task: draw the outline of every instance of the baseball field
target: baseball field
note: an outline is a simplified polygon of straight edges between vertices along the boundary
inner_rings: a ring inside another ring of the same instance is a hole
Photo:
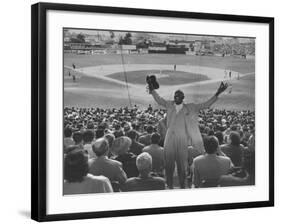
[[[142,108],[146,108],[150,104],[155,107],[158,107],[152,98],[146,91],[145,84],[145,78],[147,74],[155,74],[160,85],[158,92],[164,99],[172,99],[175,90],[180,89],[184,91],[185,95],[185,102],[202,102],[212,96],[218,87],[221,81],[226,81],[231,85],[228,89],[213,106],[215,108],[235,110],[254,110],[255,106],[255,58],[249,58],[245,59],[233,56],[222,57],[212,56],[198,56],[166,54],[133,54],[123,55],[117,54],[81,55],[66,53],[64,57],[64,106],[92,107],[100,107],[104,108],[136,105]]]

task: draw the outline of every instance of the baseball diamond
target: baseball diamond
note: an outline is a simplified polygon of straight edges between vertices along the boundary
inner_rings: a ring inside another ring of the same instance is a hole
[[[65,105],[70,106],[84,106],[101,105],[106,107],[115,106],[124,106],[128,105],[128,94],[126,88],[127,87],[131,97],[132,103],[144,107],[149,104],[157,105],[151,99],[145,91],[145,76],[148,74],[155,74],[163,88],[159,89],[161,95],[169,98],[171,93],[178,89],[182,89],[191,101],[199,102],[206,98],[213,91],[220,81],[226,80],[232,84],[232,90],[231,94],[226,93],[224,100],[219,100],[214,106],[217,108],[222,108],[222,103],[224,109],[246,109],[253,110],[255,105],[254,95],[255,89],[255,81],[254,76],[255,72],[253,59],[244,59],[232,57],[224,58],[223,59],[213,56],[165,55],[165,59],[162,55],[157,54],[151,55],[126,55],[126,59],[125,64],[119,64],[120,60],[120,55],[83,55],[65,54],[64,59],[65,63],[64,70],[64,89],[65,93],[64,100]],[[231,70],[233,75],[232,80],[228,80],[224,73]],[[73,82],[68,72],[76,74],[77,78],[77,82]],[[177,63],[177,70],[173,71],[174,64],[169,63],[170,61]],[[71,65],[73,62],[78,67],[74,70]],[[127,84],[124,79],[125,73],[127,77]],[[107,64],[111,59],[113,64]],[[215,63],[215,59],[220,63]],[[199,89],[201,91],[193,91]]]

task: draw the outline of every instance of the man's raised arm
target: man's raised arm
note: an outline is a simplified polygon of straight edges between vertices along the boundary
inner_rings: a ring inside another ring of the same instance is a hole
[[[209,108],[209,107],[217,101],[218,98],[215,94],[214,96],[210,98],[210,99],[205,102],[197,104],[197,109],[200,110]]]
[[[220,86],[217,91],[215,95],[210,98],[210,99],[203,103],[197,104],[197,109],[200,110],[209,108],[209,107],[217,101],[218,97],[221,93],[227,89],[228,85],[229,84],[225,83],[221,82]]]
[[[160,105],[164,107],[167,107],[167,101],[158,95],[158,93],[154,90],[150,91],[150,92],[156,102]]]

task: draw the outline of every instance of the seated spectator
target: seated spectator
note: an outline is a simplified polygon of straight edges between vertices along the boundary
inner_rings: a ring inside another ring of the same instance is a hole
[[[246,136],[245,136],[243,131],[241,130],[239,130],[240,139],[240,143],[242,146],[247,147],[248,145],[248,140],[246,138]]]
[[[113,142],[111,150],[112,153],[116,156],[115,159],[116,160],[122,163],[123,170],[124,170],[128,178],[129,177],[134,177],[139,175],[136,165],[136,155],[132,154],[134,153],[129,152],[129,149],[131,144],[131,140],[130,138],[126,136],[121,136],[123,137],[116,138]]]
[[[94,132],[90,130],[86,130],[83,134],[83,140],[84,146],[84,150],[86,150],[88,154],[89,158],[89,159],[96,158],[96,156],[92,149],[92,142],[94,138]]]
[[[164,150],[163,148],[159,146],[160,138],[161,138],[159,134],[157,133],[153,133],[151,137],[151,145],[147,146],[143,149],[143,152],[146,152],[150,154],[152,158],[152,171],[156,173],[161,176],[165,175],[164,174]]]
[[[221,131],[216,131],[218,132],[214,133],[213,132],[213,136],[217,137],[219,144],[219,148],[218,146],[217,152],[216,154],[220,156],[227,156],[222,152],[221,147],[222,143],[223,145],[223,135]],[[208,135],[211,136],[212,136],[212,135]]]
[[[244,157],[242,168],[238,168],[236,171],[230,174],[221,176],[220,181],[220,186],[233,186],[250,185],[254,185],[255,183],[255,151],[250,150],[249,148],[245,148],[243,153]]]
[[[73,138],[75,145],[79,146],[82,150],[83,148],[83,134],[79,131],[77,131],[73,133]]]
[[[226,156],[230,158],[235,167],[240,167],[242,166],[243,152],[244,148],[241,144],[240,146],[240,138],[239,133],[235,132],[231,132],[229,137],[230,141],[230,143],[221,146],[221,150]]]
[[[87,130],[90,130],[94,132],[94,128],[95,126],[93,122],[88,122],[87,126]]]
[[[137,139],[137,132],[134,130],[130,130],[127,134],[127,136],[131,139],[132,143],[130,147],[129,152],[133,153],[133,154],[137,155],[141,154],[144,147],[144,145],[138,142]]]
[[[165,188],[165,181],[163,178],[159,177],[154,177],[151,175],[152,163],[152,158],[149,154],[149,153],[144,152],[137,156],[136,165],[138,169],[140,174],[139,177],[133,177],[128,179],[122,189],[124,191],[139,191],[158,190],[164,190]]]
[[[153,126],[149,125],[146,129],[147,134],[143,135],[139,137],[139,141],[140,143],[145,145],[146,146],[150,145],[151,143],[151,135],[153,132]]]
[[[79,149],[77,149],[72,151],[67,154],[64,160],[64,175],[63,194],[79,194],[100,193],[113,192],[109,179],[103,176],[95,176],[88,173],[89,169],[88,164],[88,157],[86,153]]]
[[[223,137],[223,133],[221,131],[217,131],[214,135],[217,137],[219,144],[219,145],[223,145],[224,143]]]
[[[90,160],[89,163],[90,167],[90,171],[89,172],[94,175],[102,175],[108,178],[112,182],[117,182],[121,185],[124,184],[127,179],[127,178],[126,174],[122,168],[122,164],[118,161],[110,159],[107,156],[109,148],[108,142],[105,138],[101,138],[96,140],[93,144],[92,148],[97,157],[95,160]]]
[[[219,146],[217,138],[214,136],[209,136],[204,142],[204,144],[206,153],[205,155],[201,155],[197,157],[193,160],[192,171],[193,169],[193,185],[196,187],[201,187],[218,186],[218,182],[221,175],[227,175],[230,170],[233,166],[231,160],[227,157],[215,155]]]
[[[96,139],[102,138],[104,135],[104,129],[97,129],[95,133]]]
[[[72,129],[70,127],[66,127],[64,130],[64,148],[66,148],[71,145],[74,145],[75,143],[73,139],[72,138]]]
[[[125,123],[123,127],[124,133],[127,137],[128,132],[131,130],[132,130],[131,124],[129,123]]]

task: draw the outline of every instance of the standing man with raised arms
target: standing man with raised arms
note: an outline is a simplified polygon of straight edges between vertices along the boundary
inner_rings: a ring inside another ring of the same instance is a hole
[[[204,153],[204,146],[198,124],[198,114],[200,110],[208,108],[217,101],[218,97],[228,86],[228,84],[222,82],[215,95],[205,102],[200,104],[190,103],[183,103],[184,94],[181,90],[177,90],[174,94],[174,100],[170,101],[166,100],[159,96],[155,89],[159,89],[159,85],[156,80],[156,76],[147,76],[146,82],[147,81],[149,93],[151,94],[156,102],[167,109],[167,130],[164,145],[165,168],[167,184],[170,189],[173,189],[173,176],[176,162],[180,186],[181,188],[185,188],[186,184],[186,176],[188,157],[188,146],[191,144],[198,153],[198,155]]]

